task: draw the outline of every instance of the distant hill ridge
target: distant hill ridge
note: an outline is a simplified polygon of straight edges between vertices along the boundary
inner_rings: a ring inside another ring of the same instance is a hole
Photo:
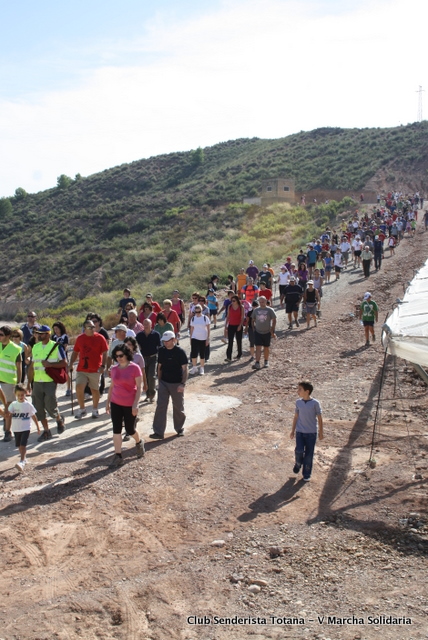
[[[18,188],[15,196],[1,201],[2,233],[0,244],[2,255],[7,257],[0,265],[0,285],[2,298],[12,295],[17,299],[27,299],[35,293],[47,297],[53,292],[62,299],[88,295],[92,289],[103,291],[119,288],[125,283],[147,280],[156,283],[152,276],[178,277],[186,260],[180,254],[190,250],[194,243],[200,244],[198,258],[205,258],[207,251],[216,252],[210,243],[227,232],[229,242],[235,228],[237,241],[246,214],[242,207],[229,205],[259,194],[262,179],[279,176],[294,178],[297,192],[315,189],[340,189],[355,192],[393,188],[428,191],[428,121],[395,128],[352,129],[322,128],[273,140],[239,139],[192,151],[166,154],[121,165],[84,178],[78,175],[74,181],[61,175],[57,187],[32,195]]]

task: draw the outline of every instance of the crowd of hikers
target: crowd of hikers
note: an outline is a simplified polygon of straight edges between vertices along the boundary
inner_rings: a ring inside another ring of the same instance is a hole
[[[27,464],[26,449],[31,422],[35,421],[41,443],[52,438],[47,416],[55,420],[58,434],[64,433],[65,424],[57,405],[57,384],[66,384],[66,396],[75,394],[78,406],[73,417],[79,421],[87,417],[87,403],[92,403],[91,418],[98,418],[100,397],[108,390],[106,412],[111,415],[115,454],[111,465],[123,465],[121,449],[123,427],[126,432],[124,439],[134,438],[138,458],[144,454],[144,445],[136,428],[141,393],[145,392],[145,402],[152,403],[158,394],[151,438],[164,438],[168,402],[172,400],[175,432],[180,436],[184,433],[184,389],[189,375],[203,375],[211,354],[212,330],[221,329],[218,338],[226,344],[225,364],[232,363],[235,343],[237,361],[243,357],[243,341],[248,338],[249,362],[254,370],[268,368],[271,341],[275,336],[277,314],[284,308],[289,330],[303,321],[307,328],[319,322],[324,286],[339,278],[345,269],[360,269],[367,280],[373,270],[381,269],[385,252],[392,254],[404,236],[414,236],[419,208],[423,209],[423,200],[418,193],[411,197],[389,192],[370,210],[354,214],[337,228],[326,228],[293,258],[288,255],[276,274],[268,262],[259,269],[252,259],[237,275],[229,274],[222,284],[218,275],[214,273],[202,291],[194,291],[189,302],[183,300],[175,289],[170,298],[158,302],[150,291],[139,305],[126,287],[117,308],[117,323],[111,336],[103,326],[103,320],[97,312],[88,313],[82,324],[82,331],[71,346],[66,328],[59,319],[51,326],[38,323],[36,312],[29,311],[26,323],[20,327],[0,326],[0,400],[4,405],[4,443],[12,440],[12,430],[21,456],[16,468],[22,472]],[[370,293],[366,292],[360,310],[367,346],[375,338],[374,325],[377,320],[378,308]],[[180,341],[188,332],[191,352],[187,353],[180,347]],[[423,221],[428,226],[426,212]]]

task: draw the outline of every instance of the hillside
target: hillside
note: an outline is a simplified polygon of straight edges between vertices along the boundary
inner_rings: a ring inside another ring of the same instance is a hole
[[[273,260],[279,256],[273,251],[269,234],[251,235],[252,223],[258,223],[265,213],[234,204],[259,193],[261,180],[273,176],[294,177],[297,191],[316,188],[357,190],[391,188],[428,190],[428,121],[390,129],[355,129],[325,128],[273,140],[241,139],[190,152],[173,153],[122,165],[85,178],[78,175],[74,181],[63,175],[58,187],[35,194],[27,194],[20,188],[12,198],[1,201],[2,231],[0,247],[5,258],[0,265],[0,289],[3,312],[12,301],[17,309],[38,300],[41,306],[59,304],[118,289],[125,285],[168,287],[168,280],[181,281],[185,288],[204,281],[213,269],[224,274],[238,267],[249,252],[258,251],[260,260]],[[315,218],[320,225],[333,218],[338,210],[299,211],[297,207],[276,231],[275,241],[281,240],[282,253],[290,246],[296,246],[312,233],[310,222]]]

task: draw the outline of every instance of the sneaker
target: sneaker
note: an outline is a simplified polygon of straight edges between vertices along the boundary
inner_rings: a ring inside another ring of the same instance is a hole
[[[92,395],[87,393],[84,394],[84,399],[85,401],[89,401],[92,400]]]
[[[299,327],[300,325],[299,321],[298,320],[294,321],[296,322],[296,326]]]
[[[230,358],[225,358],[224,362],[231,363],[232,361],[232,359]]]
[[[64,432],[65,428],[65,426],[64,421],[62,417],[59,417],[56,422],[57,426],[57,432],[58,434],[62,434]]]
[[[164,436],[162,435],[160,435],[155,432],[154,432],[149,435],[149,438],[154,439],[160,439],[158,440],[164,439]]]
[[[145,453],[144,443],[141,439],[140,442],[136,443],[136,454],[137,458],[141,458],[143,457]]]
[[[269,363],[266,359],[264,362],[264,367],[267,368],[269,367]]]
[[[189,374],[192,375],[193,375],[197,373],[198,369],[196,366],[194,366],[190,369]]]
[[[254,356],[251,356],[249,360],[249,362],[253,362],[254,360]]]
[[[9,431],[5,431],[4,438],[3,437],[3,442],[8,442],[12,440],[12,435],[10,429]]]
[[[125,434],[123,438],[124,443],[125,442],[130,440],[130,436],[127,434]]]
[[[296,463],[293,468],[293,473],[298,474],[300,470],[301,466]]]
[[[374,343],[375,339],[375,334],[372,334],[372,340]]]
[[[292,323],[289,323],[288,325],[288,329],[292,329]]]
[[[115,454],[109,466],[111,467],[109,468],[117,468],[123,466],[124,462],[124,461],[121,455],[119,454]]]
[[[228,344],[228,339],[227,339],[224,337],[222,337],[221,340],[224,344]]]
[[[177,437],[183,437],[184,435],[184,428],[181,429],[176,433]]]
[[[252,369],[257,370],[259,370],[261,367],[259,362],[255,362],[255,363],[252,367]]]
[[[199,374],[202,375],[204,375],[205,371],[204,373],[204,367],[201,366],[199,370]]]
[[[48,440],[52,438],[52,435],[50,430],[48,429],[47,431],[43,431],[41,435],[37,438],[38,442],[43,442]]]
[[[21,461],[15,464],[15,468],[21,473],[23,473],[25,466],[25,462]]]
[[[99,418],[99,411],[97,409],[93,409],[91,416],[94,420],[95,419]]]
[[[154,402],[154,398],[152,397],[148,399],[149,403],[153,403]]]
[[[86,409],[79,409],[81,408],[77,409],[74,416],[76,420],[82,419],[87,416],[87,412]]]
[[[304,482],[308,482],[310,481],[310,477],[305,477],[303,478]]]
[[[365,346],[370,346],[370,342],[368,339],[365,344]]]
[[[67,389],[65,395],[67,397],[71,397],[71,390],[69,389]]]

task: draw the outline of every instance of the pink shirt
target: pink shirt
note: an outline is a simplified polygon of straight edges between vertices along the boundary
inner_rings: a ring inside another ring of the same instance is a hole
[[[136,378],[141,377],[142,373],[140,367],[131,361],[126,367],[115,366],[111,368],[111,378],[114,383],[110,399],[110,401],[121,406],[131,407],[134,402],[137,389]]]

